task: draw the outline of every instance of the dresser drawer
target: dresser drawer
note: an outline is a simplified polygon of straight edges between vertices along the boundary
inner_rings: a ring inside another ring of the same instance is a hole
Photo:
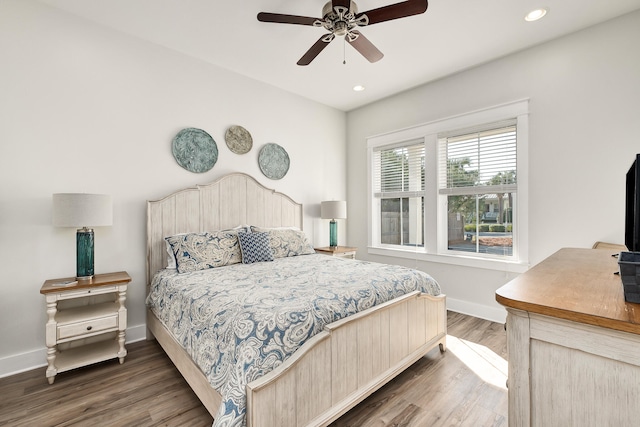
[[[118,324],[118,318],[116,314],[112,316],[105,317],[94,319],[92,319],[74,323],[59,325],[57,329],[58,340],[61,340],[73,337],[77,337],[83,335],[92,335],[98,332],[117,328]]]

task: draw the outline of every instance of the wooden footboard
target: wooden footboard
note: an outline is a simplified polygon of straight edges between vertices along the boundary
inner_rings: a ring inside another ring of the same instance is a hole
[[[446,307],[444,294],[434,297],[416,291],[331,324],[307,342],[276,370],[247,385],[247,427],[324,426],[341,416],[438,345],[443,352],[446,348]],[[210,385],[202,372],[152,312],[147,310],[147,326],[210,413],[215,416],[222,398]]]
[[[332,422],[400,373],[437,345],[443,352],[446,348],[446,311],[444,295],[433,297],[416,291],[409,294],[331,324],[304,345],[276,370],[247,385],[247,427],[298,426],[323,426]]]

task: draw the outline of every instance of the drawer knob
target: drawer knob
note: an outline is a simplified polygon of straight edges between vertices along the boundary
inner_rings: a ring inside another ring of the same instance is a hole
[[[92,330],[92,326],[87,326],[86,330],[87,328],[87,332],[88,331]]]

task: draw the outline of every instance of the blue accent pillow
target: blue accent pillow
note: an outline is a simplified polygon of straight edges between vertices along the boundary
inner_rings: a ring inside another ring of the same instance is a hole
[[[269,234],[265,232],[255,232],[253,233],[238,233],[238,238],[240,246],[242,258],[242,263],[247,264],[266,261],[273,261],[273,253],[270,245]]]

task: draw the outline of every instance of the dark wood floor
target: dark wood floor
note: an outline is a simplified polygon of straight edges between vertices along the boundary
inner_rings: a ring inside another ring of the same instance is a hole
[[[19,426],[211,426],[212,419],[155,341],[128,344],[128,355],[123,366],[115,360],[60,374],[53,385],[48,385],[43,368],[0,379],[0,425]],[[448,351],[442,355],[436,348],[391,382],[332,424],[331,427],[436,426],[507,426],[506,357],[506,336],[502,325],[451,312],[448,315]]]

